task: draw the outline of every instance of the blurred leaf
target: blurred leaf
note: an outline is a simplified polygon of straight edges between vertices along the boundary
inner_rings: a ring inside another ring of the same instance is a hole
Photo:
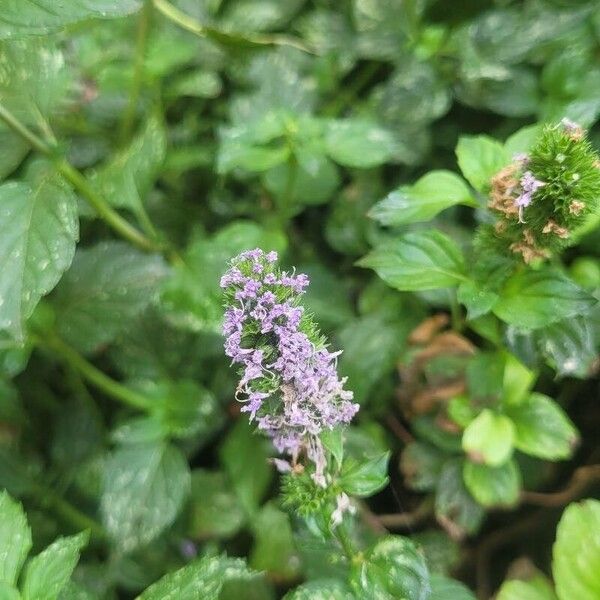
[[[438,170],[428,173],[411,186],[403,186],[392,192],[383,200],[377,203],[368,214],[383,225],[394,226],[429,220],[448,207],[459,204],[463,204],[471,206],[475,204],[468,187],[461,178],[449,171]]]
[[[229,475],[229,480],[238,497],[240,503],[247,514],[252,516],[256,513],[261,501],[270,485],[273,477],[273,467],[268,463],[269,453],[269,444],[266,439],[253,431],[245,419],[239,419],[220,447],[220,459],[225,471]]]
[[[359,462],[351,458],[346,459],[343,466],[340,479],[340,484],[344,491],[351,496],[368,497],[383,489],[387,484],[389,480],[387,473],[390,454],[391,452],[387,451],[376,457],[370,458]]]
[[[337,580],[317,579],[301,585],[292,590],[285,595],[284,600],[356,600],[356,598],[344,584]]]
[[[89,535],[85,532],[74,536],[58,539],[42,552],[36,556],[28,563],[25,573],[22,589],[23,600],[56,600],[68,582],[78,561],[81,550],[87,544]]]
[[[427,230],[406,234],[391,241],[384,242],[356,263],[360,266],[374,269],[381,278],[392,287],[404,291],[420,291],[454,286],[466,278],[464,261],[461,251],[454,241],[436,230]]]
[[[334,160],[344,166],[360,168],[370,168],[388,162],[394,153],[394,138],[390,132],[374,123],[356,120],[338,120],[330,123],[326,133],[325,142],[327,151]]]
[[[70,0],[57,6],[54,0],[19,0],[19,3],[10,3],[3,7],[3,11],[0,17],[0,39],[10,38],[15,36],[24,35],[40,34],[61,28],[67,25],[92,18],[109,18],[127,15],[137,10],[141,4],[140,0]]]
[[[444,463],[446,459],[446,455],[442,453],[433,446],[420,442],[412,442],[404,448],[401,455],[400,468],[408,487],[418,491],[428,491],[434,489]]]
[[[4,131],[0,130],[0,181],[4,179],[14,171],[21,163],[29,151],[29,145],[19,136],[11,131]]]
[[[125,551],[130,551],[153,540],[167,527],[173,523],[190,491],[190,473],[188,464],[185,458],[177,448],[161,443],[154,444],[137,444],[119,447],[112,454],[106,464],[104,475],[104,487],[101,500],[101,510],[104,526],[117,547]]]
[[[516,429],[510,419],[503,415],[492,411],[488,409],[484,409],[467,427],[463,434],[462,442],[463,448],[472,460],[481,461],[488,465],[495,466],[503,465],[512,453]]]
[[[192,240],[183,258],[184,263],[176,266],[171,275],[164,283],[162,290],[162,303],[168,319],[181,328],[197,331],[207,331],[220,332],[223,312],[222,303],[222,291],[219,285],[220,277],[226,269],[228,260],[245,250],[260,247],[266,251],[275,250],[282,251],[286,245],[286,239],[280,231],[265,229],[250,221],[235,221],[223,228],[213,238],[197,237]]]
[[[522,403],[527,397],[528,393],[535,382],[536,377],[536,373],[528,368],[515,357],[511,354],[505,353],[503,363],[504,370],[503,379],[503,403],[511,405],[517,405]]]
[[[461,283],[458,288],[457,293],[457,300],[467,308],[467,316],[468,320],[472,320],[488,313],[492,308],[498,299],[498,295],[494,292],[481,287],[477,282],[470,280]]]
[[[515,447],[530,455],[549,460],[565,459],[570,457],[579,440],[578,432],[573,424],[566,414],[556,402],[550,398],[538,393],[533,393],[523,402],[515,406],[507,407],[507,413],[514,423],[515,441]]]
[[[22,508],[21,504],[12,499],[7,492],[3,490],[0,494],[0,581],[10,585],[15,584],[22,566],[32,545],[31,531],[28,525],[26,516]]]
[[[422,551],[425,557],[429,571],[432,575],[432,585],[433,585],[433,575],[447,575],[455,569],[460,564],[461,560],[460,547],[457,541],[453,540],[447,533],[439,529],[428,529],[424,531],[411,536],[411,539],[416,542]]]
[[[493,312],[506,323],[525,329],[538,329],[546,326],[551,323],[570,317],[586,313],[597,301],[586,292],[578,287],[569,279],[556,270],[545,269],[538,271],[521,271],[511,277],[502,291],[500,298],[493,308]]]
[[[424,559],[413,542],[406,538],[398,536],[387,536],[377,542],[365,552],[365,560],[353,567],[351,578],[352,584],[355,590],[361,597],[374,598],[381,600],[394,600],[400,598],[408,598],[416,600],[426,600],[430,597],[431,591],[428,570]]]
[[[294,542],[293,534],[288,515],[280,510],[272,503],[267,503],[254,518],[253,527],[255,542],[250,554],[249,564],[254,569],[267,572],[269,576],[277,581],[292,581],[299,575],[300,560]]]
[[[339,469],[342,465],[344,450],[344,427],[338,426],[332,429],[325,429],[319,434],[319,438],[327,451],[329,451],[335,460]]]
[[[232,489],[227,483],[225,475],[220,472],[212,472],[202,469],[197,469],[192,472],[191,489],[190,522],[190,535],[195,539],[201,540],[213,537],[228,539],[237,533],[245,520],[244,512],[237,498]]]
[[[551,585],[547,578],[540,573],[526,580],[510,580],[503,583],[498,593],[497,600],[558,600]]]
[[[456,151],[459,166],[464,176],[475,189],[481,192],[486,192],[489,188],[491,178],[507,164],[511,158],[500,143],[490,137],[482,136],[462,136],[459,140]]]
[[[521,476],[517,464],[512,459],[502,465],[494,467],[469,461],[464,462],[463,475],[466,487],[473,496],[483,507],[509,507],[515,505],[518,501],[521,484]]]
[[[101,346],[110,342],[129,325],[130,321],[143,311],[156,295],[158,285],[168,272],[162,257],[142,253],[124,242],[104,241],[90,248],[77,250],[72,266],[57,289],[54,304],[56,308],[58,330],[62,337],[82,352],[89,353],[99,350]]]
[[[11,182],[0,185],[0,256],[4,265],[0,277],[0,329],[7,329],[18,341],[23,339],[23,323],[32,313],[40,298],[52,290],[71,263],[75,252],[75,244],[79,235],[76,200],[72,193],[55,178],[51,176],[44,178],[33,187],[23,182]]]
[[[463,584],[442,575],[435,574],[431,576],[431,594],[427,600],[475,600],[475,597],[471,591]]]
[[[600,594],[600,541],[596,533],[600,530],[600,501],[589,499],[569,505],[564,512],[558,525],[556,541],[553,547],[553,558],[552,571],[559,600],[569,600],[575,598],[579,600],[595,600]]]
[[[257,576],[247,569],[244,560],[224,556],[216,557],[207,556],[199,559],[177,571],[168,574],[145,590],[136,600],[165,600],[169,598],[177,598],[177,600],[196,600],[200,598],[204,600],[219,600],[221,591],[226,582],[232,580],[243,580],[248,581]]]

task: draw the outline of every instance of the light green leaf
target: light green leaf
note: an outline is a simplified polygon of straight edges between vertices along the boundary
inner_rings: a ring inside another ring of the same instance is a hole
[[[11,182],[0,185],[0,257],[3,266],[0,275],[0,329],[5,329],[18,339],[23,339],[23,323],[32,313],[40,298],[52,290],[72,261],[78,236],[77,204],[74,195],[54,177],[46,177],[33,187],[21,182]]]
[[[511,160],[501,143],[489,137],[481,135],[482,136],[462,136],[459,141],[456,150],[459,166],[464,176],[477,191],[484,192],[488,190],[492,176],[504,167]]]
[[[360,266],[374,269],[381,278],[392,287],[404,291],[420,291],[455,286],[461,281],[466,280],[464,260],[460,249],[450,238],[435,230],[426,230],[407,234],[391,241],[384,242],[356,263]]]
[[[553,560],[552,571],[559,600],[597,600],[600,596],[600,538],[597,534],[600,530],[600,501],[589,499],[568,506],[562,516],[557,529],[557,535],[553,550]]]
[[[8,131],[0,131],[0,180],[4,179],[14,171],[20,164],[29,151],[29,146],[22,138],[13,132]]]
[[[153,540],[167,527],[173,523],[190,491],[190,473],[188,464],[181,451],[174,447],[162,443],[129,445],[117,448],[106,462],[104,473],[104,482],[101,500],[101,512],[104,525],[113,542],[124,551],[130,551]]]
[[[463,468],[463,476],[466,487],[473,496],[482,506],[489,507],[513,506],[518,501],[521,484],[521,477],[519,468],[512,459],[502,465],[495,467],[466,461]]]
[[[515,433],[513,424],[509,418],[501,414],[496,413],[488,409],[484,409],[467,427],[463,433],[462,444],[463,448],[472,460],[494,466],[502,465],[512,455],[514,437]]]
[[[3,2],[2,11],[0,15],[0,39],[10,38],[15,36],[30,35],[38,35],[62,28],[67,25],[92,18],[108,18],[124,16],[133,12],[141,6],[140,0],[70,0],[58,4],[53,0],[20,0],[16,2]]]
[[[229,137],[223,137],[221,143],[217,160],[217,173],[227,173],[237,169],[242,169],[246,171],[259,173],[273,168],[280,164],[285,163],[289,156],[289,150],[288,146],[282,143],[276,146],[265,146],[251,145],[243,140],[231,136]]]
[[[430,597],[431,589],[429,579],[429,574],[424,558],[414,543],[409,539],[399,536],[388,536],[378,541],[369,549],[365,553],[365,559],[353,567],[351,574],[351,582],[358,596],[368,598],[377,598],[377,600],[396,600],[400,599],[421,600],[426,600]]]
[[[323,445],[333,456],[338,466],[341,467],[344,453],[344,427],[338,426],[332,429],[324,429],[319,436]]]
[[[542,131],[542,125],[538,124],[530,125],[522,128],[507,138],[504,147],[506,154],[509,159],[520,153],[528,153],[531,148],[534,144]]]
[[[442,575],[434,574],[431,577],[431,586],[432,590],[428,600],[475,600],[475,597],[471,591],[463,584]]]
[[[494,306],[493,311],[497,316],[507,323],[523,329],[538,329],[560,320],[585,313],[597,302],[594,297],[578,287],[569,279],[556,270],[552,269],[544,269],[539,271],[524,270],[512,276],[501,293],[500,298]]]
[[[317,580],[319,579],[305,583],[284,595],[284,600],[356,600],[356,597],[347,588],[342,582],[330,579]]]
[[[579,436],[576,428],[560,406],[552,399],[542,394],[533,393],[524,401],[517,405],[507,407],[507,413],[513,421],[515,429],[515,446],[520,450],[530,455],[549,460],[565,459],[570,457],[579,440]]]
[[[242,559],[222,557],[203,557],[177,571],[168,574],[145,590],[136,600],[176,600],[219,600],[220,593],[226,581],[239,580],[251,580],[257,576],[248,569]]]
[[[386,163],[393,157],[395,149],[395,143],[393,135],[387,130],[382,128],[376,124],[368,121],[354,120],[338,120],[330,123],[325,136],[325,143],[328,154],[338,163],[347,167],[368,168]]]
[[[340,484],[345,492],[352,496],[367,497],[373,495],[387,485],[389,479],[387,474],[390,452],[386,451],[380,455],[373,458],[367,459],[359,462],[350,458],[344,463],[340,480]]]
[[[383,225],[395,226],[429,220],[448,207],[459,204],[474,206],[475,202],[466,183],[456,174],[446,170],[430,171],[411,186],[403,186],[392,192],[385,199],[375,204],[368,215]]]
[[[94,352],[101,346],[111,341],[129,325],[130,321],[144,310],[157,294],[159,283],[168,272],[162,257],[142,253],[124,242],[106,241],[89,248],[78,250],[71,268],[61,282],[56,291],[55,301],[58,329],[62,337],[78,349],[87,353]]]
[[[56,600],[61,592],[68,582],[78,561],[81,550],[87,544],[89,536],[87,532],[73,536],[59,538],[30,561],[25,572],[25,577],[22,588],[23,600]]]
[[[492,308],[498,299],[498,295],[494,292],[484,288],[476,281],[469,280],[461,283],[458,288],[457,293],[457,300],[467,308],[467,316],[470,321],[488,313]]]
[[[547,578],[540,573],[536,573],[534,576],[525,580],[510,580],[503,583],[498,593],[496,600],[558,600],[551,585]]]
[[[513,405],[520,404],[527,396],[536,379],[536,373],[524,365],[524,364],[511,354],[505,353],[504,358],[503,389],[502,399],[505,404]]]
[[[13,500],[5,490],[0,495],[0,581],[9,585],[15,584],[20,570],[32,545],[31,531],[27,523],[27,519],[20,503]]]

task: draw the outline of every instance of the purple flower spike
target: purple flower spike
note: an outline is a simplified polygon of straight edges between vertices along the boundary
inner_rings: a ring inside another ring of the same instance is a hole
[[[275,266],[277,254],[256,249],[244,252],[232,260],[230,267],[220,280],[228,302],[223,327],[226,354],[240,367],[241,379],[235,396],[243,403],[242,412],[250,413],[250,421],[256,420],[258,429],[270,437],[278,451],[292,457],[293,465],[303,450],[316,467],[312,478],[320,485],[326,485],[325,469],[326,465],[325,452],[318,436],[322,431],[350,422],[358,410],[358,405],[352,402],[353,393],[344,389],[345,379],[337,376],[337,353],[329,352],[320,341],[310,339],[306,332],[314,330],[299,303],[299,299],[310,282],[305,274],[280,272]]]
[[[515,200],[515,204],[519,209],[519,222],[524,223],[523,216],[523,209],[528,206],[529,206],[533,198],[533,194],[541,187],[545,185],[545,183],[536,179],[531,171],[526,171],[520,179],[521,193]]]

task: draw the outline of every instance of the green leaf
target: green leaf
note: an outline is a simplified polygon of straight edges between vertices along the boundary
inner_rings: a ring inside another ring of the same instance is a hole
[[[556,541],[553,547],[553,558],[552,571],[559,600],[596,600],[600,595],[600,540],[598,536],[600,529],[600,501],[590,499],[569,505],[564,512],[558,525]]]
[[[511,354],[505,353],[504,358],[503,391],[503,395],[502,399],[505,404],[514,405],[520,404],[527,396],[536,379],[536,373],[525,366],[524,364]]]
[[[459,166],[464,176],[475,189],[481,192],[486,192],[489,188],[491,178],[511,160],[501,143],[489,137],[481,135],[482,136],[462,136],[459,141],[456,150]]]
[[[284,600],[356,600],[356,598],[344,584],[339,581],[331,579],[324,579],[322,580],[314,580],[301,585],[288,593],[284,596]]]
[[[344,427],[338,426],[332,429],[326,429],[322,431],[319,437],[324,447],[331,453],[339,467],[341,467],[344,453]]]
[[[93,18],[108,18],[124,16],[137,10],[141,5],[140,0],[72,0],[58,4],[53,0],[19,0],[18,3],[4,3],[0,20],[0,39],[4,39],[24,35],[38,35],[62,28],[67,25]]]
[[[270,447],[268,441],[262,436],[254,432],[245,419],[240,418],[236,423],[220,447],[220,460],[229,478],[230,483],[235,491],[242,506],[248,515],[255,514],[272,481],[273,475],[273,467],[268,463]]]
[[[509,137],[508,137],[504,145],[505,152],[508,158],[511,158],[515,155],[521,153],[528,153],[537,140],[542,131],[542,126],[538,124],[523,127]]]
[[[368,215],[383,225],[395,226],[430,220],[444,209],[459,204],[474,206],[475,204],[468,187],[462,179],[454,173],[444,170],[430,171],[411,186],[402,186],[389,194],[386,198],[374,205]]]
[[[74,195],[53,177],[45,177],[34,188],[25,183],[10,182],[0,185],[0,256],[3,266],[0,276],[0,329],[7,329],[17,339],[23,338],[23,323],[32,313],[40,298],[52,290],[72,261],[78,236],[77,205]]]
[[[463,584],[442,575],[433,574],[431,577],[431,594],[427,600],[475,600],[475,597],[471,591]]]
[[[510,507],[517,503],[521,486],[521,475],[516,462],[512,459],[502,465],[494,467],[466,461],[463,468],[463,476],[466,487],[473,496],[483,507]]]
[[[325,141],[326,149],[331,158],[343,166],[361,168],[367,168],[374,167],[387,162],[393,157],[395,149],[395,143],[393,135],[387,130],[382,128],[376,124],[368,121],[354,120],[339,120],[330,122],[326,132]]]
[[[391,241],[383,243],[366,256],[358,261],[359,266],[371,268],[390,286],[403,291],[420,291],[454,286],[466,278],[464,260],[460,249],[450,238],[435,230],[426,230],[407,234]]]
[[[365,560],[354,566],[351,575],[351,582],[359,597],[377,598],[379,600],[427,600],[430,596],[431,590],[428,571],[424,558],[414,543],[409,539],[398,536],[388,536],[378,541],[369,549],[365,553]]]
[[[479,528],[485,514],[484,510],[474,499],[464,485],[462,470],[462,459],[452,459],[447,462],[438,478],[435,501],[435,514],[438,521],[454,539],[462,539],[465,535],[475,533]]]
[[[245,520],[245,514],[232,488],[228,483],[225,474],[221,472],[213,472],[202,469],[192,471],[191,488],[189,534],[194,539],[219,538],[228,539],[237,533]]]
[[[173,523],[190,491],[190,473],[188,464],[184,456],[177,448],[162,443],[129,445],[117,448],[109,458],[105,466],[101,506],[102,519],[108,533],[116,545],[124,551],[130,551],[153,540],[166,528]]]
[[[497,595],[497,600],[558,600],[551,585],[547,578],[540,573],[536,573],[532,577],[525,580],[510,580],[503,583]]]
[[[136,600],[165,600],[169,598],[180,600],[219,600],[221,590],[226,582],[234,580],[250,580],[257,576],[248,569],[242,559],[222,557],[203,557],[177,571],[168,574],[145,590]]]
[[[344,464],[340,480],[340,484],[345,492],[350,495],[362,497],[367,497],[372,495],[386,486],[389,480],[387,474],[390,452],[387,451],[378,456],[358,462],[353,459],[347,459]]]
[[[13,586],[5,582],[0,581],[0,600],[21,600],[21,596],[18,590]]]
[[[12,585],[16,583],[19,572],[32,545],[31,531],[27,523],[27,519],[20,503],[13,500],[5,490],[0,495],[0,582]]]
[[[515,433],[513,424],[510,419],[503,415],[494,412],[489,409],[484,409],[467,427],[463,433],[462,444],[463,448],[472,460],[496,467],[506,462],[512,453]]]
[[[467,319],[472,320],[488,313],[492,308],[498,299],[498,295],[494,292],[483,288],[475,281],[469,280],[461,283],[458,288],[457,293],[457,300],[467,308]]]
[[[271,578],[280,581],[292,581],[299,575],[300,560],[295,545],[293,533],[288,514],[278,509],[271,501],[265,505],[253,520],[253,530],[255,542],[250,554],[249,564],[254,569],[267,572]]]
[[[231,132],[222,136],[217,162],[217,173],[228,173],[236,169],[240,169],[251,172],[258,173],[266,171],[284,163],[288,160],[290,152],[289,147],[283,143],[273,146],[265,146],[251,145],[247,142],[235,136],[235,132]]]
[[[219,285],[220,278],[226,269],[229,260],[244,250],[259,247],[266,251],[273,250],[284,251],[287,241],[283,234],[277,230],[268,230],[250,221],[234,221],[221,229],[212,238],[198,237],[192,240],[183,258],[184,263],[173,269],[172,275],[164,282],[161,299],[166,314],[169,320],[179,327],[195,331],[211,331],[220,334],[223,314],[222,299],[222,291]]]
[[[81,550],[87,544],[89,536],[87,532],[75,536],[59,538],[28,563],[22,588],[23,600],[56,600],[61,592],[68,582],[78,561]]]
[[[507,407],[507,413],[513,421],[515,429],[515,446],[520,450],[530,455],[549,460],[565,459],[570,457],[579,440],[579,436],[576,428],[566,414],[556,402],[543,394],[533,393],[523,402],[514,406]]]
[[[426,491],[434,489],[446,458],[446,455],[433,446],[426,443],[418,442],[412,442],[405,447],[401,455],[400,468],[408,487],[418,491]]]
[[[11,131],[0,131],[0,180],[4,179],[14,171],[21,163],[29,151],[29,145],[19,136]]]
[[[89,248],[78,250],[73,261],[73,265],[61,282],[56,291],[55,302],[58,330],[63,338],[82,352],[91,353],[110,342],[129,325],[130,321],[143,311],[157,294],[159,282],[167,275],[167,267],[161,257],[144,253],[123,242],[106,241]]]
[[[556,270],[552,269],[545,269],[538,271],[524,270],[511,277],[500,295],[500,298],[493,308],[493,312],[500,318],[507,323],[523,329],[538,329],[546,326],[554,322],[585,313],[597,302],[594,297],[578,287],[569,279]]]

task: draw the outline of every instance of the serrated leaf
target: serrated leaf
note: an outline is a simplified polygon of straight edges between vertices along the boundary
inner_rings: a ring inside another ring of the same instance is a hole
[[[474,498],[483,506],[490,507],[512,506],[517,503],[521,486],[521,474],[515,461],[511,459],[500,466],[495,467],[466,461],[463,468],[463,474],[465,485]]]
[[[549,460],[558,460],[570,457],[579,440],[579,436],[576,428],[560,406],[552,399],[542,394],[533,393],[524,401],[517,405],[507,407],[507,413],[513,421],[515,432],[515,446],[520,450],[530,455]]]
[[[370,121],[350,120],[331,121],[326,131],[325,140],[326,149],[331,158],[340,164],[348,167],[365,168],[373,167],[387,162],[393,157],[395,149],[395,141],[393,135],[387,130]]]
[[[222,556],[220,557],[204,557],[172,573],[166,575],[143,592],[136,600],[199,600],[219,600],[220,593],[225,583],[230,580],[248,580],[257,576],[247,568],[243,560]]]
[[[492,138],[483,136],[462,136],[459,141],[456,150],[459,167],[465,177],[477,191],[484,192],[488,190],[492,176],[502,169],[511,159],[506,153],[502,144]]]
[[[72,266],[56,290],[55,302],[58,330],[62,337],[78,349],[86,353],[94,352],[101,346],[111,341],[129,325],[130,321],[143,311],[157,294],[159,282],[164,278],[168,271],[166,264],[160,256],[142,253],[124,242],[106,241],[89,248],[81,249],[76,253]]]
[[[21,504],[12,499],[7,492],[3,490],[0,494],[0,582],[10,585],[15,584],[20,570],[32,545],[31,532]]]
[[[464,450],[474,461],[480,461],[492,466],[497,466],[503,464],[509,458],[512,453],[515,434],[513,423],[508,417],[485,408],[467,427],[463,433],[462,444]]]
[[[4,2],[0,16],[0,39],[8,38],[25,35],[38,35],[62,28],[67,25],[92,18],[108,18],[124,16],[137,10],[141,5],[140,0],[70,0],[58,4],[53,0],[20,0],[16,2]]]
[[[440,170],[429,172],[414,184],[410,186],[402,186],[389,194],[386,198],[374,205],[368,215],[383,225],[396,226],[429,220],[448,207],[460,204],[474,206],[475,202],[467,185],[460,177],[449,171]]]
[[[388,536],[378,541],[369,549],[365,553],[364,561],[354,566],[351,576],[352,585],[359,597],[376,598],[380,600],[395,600],[399,599],[426,600],[430,597],[431,590],[428,571],[424,558],[414,543],[409,539],[399,536]]]
[[[79,559],[80,552],[87,543],[89,537],[88,533],[81,533],[72,537],[59,538],[30,561],[25,572],[25,576],[22,588],[22,594],[23,600],[56,600],[61,592],[68,582]]]
[[[381,278],[392,287],[404,291],[420,291],[454,286],[466,279],[464,260],[460,249],[450,238],[435,230],[427,230],[408,234],[382,244],[356,263],[360,266],[374,269]]]
[[[600,595],[600,539],[598,535],[600,528],[600,501],[589,499],[568,506],[562,516],[557,529],[557,535],[553,550],[553,558],[552,571],[559,600],[596,600]]]
[[[23,339],[23,323],[32,313],[40,298],[52,290],[72,261],[78,236],[77,204],[74,195],[53,177],[46,177],[33,187],[21,182],[11,182],[0,185],[0,259],[3,265],[0,275],[0,329],[5,329],[18,339]]]
[[[360,461],[349,458],[345,463],[342,469],[340,480],[340,484],[345,492],[351,495],[362,497],[367,497],[372,495],[386,486],[389,480],[387,473],[390,454],[391,452],[387,451],[378,456]]]
[[[510,278],[493,308],[493,312],[500,318],[507,323],[523,329],[538,329],[560,320],[585,313],[597,303],[594,297],[578,287],[569,279],[556,270],[552,269],[545,269],[538,271],[525,270],[514,275]]]
[[[117,547],[125,551],[130,551],[153,540],[167,527],[173,523],[190,491],[190,473],[188,464],[182,453],[176,448],[163,443],[131,445],[117,448],[112,454],[106,463],[104,471],[104,481],[101,499],[101,510],[103,522],[109,535]]]

